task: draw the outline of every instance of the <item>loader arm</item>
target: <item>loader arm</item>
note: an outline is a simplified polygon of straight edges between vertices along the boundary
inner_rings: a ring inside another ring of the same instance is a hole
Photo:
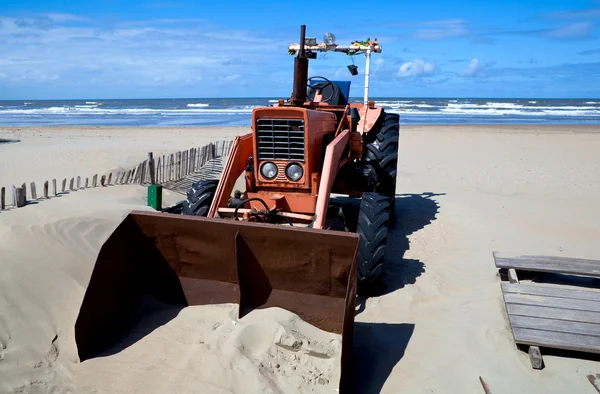
[[[233,142],[218,186],[216,191],[215,196],[207,216],[212,218],[217,217],[218,207],[225,207],[231,195],[237,179],[244,171],[248,158],[253,154],[253,143],[252,132],[242,136],[236,136]]]
[[[340,167],[344,165],[344,161],[341,160],[343,153],[348,145],[350,130],[345,128],[327,147],[322,169],[322,174],[320,182],[315,212],[315,220],[313,224],[313,228],[322,229],[325,222],[331,191],[337,174]]]

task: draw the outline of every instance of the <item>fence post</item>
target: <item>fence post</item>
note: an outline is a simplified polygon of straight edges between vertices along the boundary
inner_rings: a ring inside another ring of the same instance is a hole
[[[26,205],[26,190],[25,186],[20,188],[16,188],[15,191],[15,205],[18,209],[18,207],[22,207]]]
[[[156,178],[153,154],[152,152],[148,152],[148,162],[149,168],[150,184],[152,185],[156,184]]]
[[[31,182],[30,184],[31,190],[31,196],[32,196],[31,200],[37,200],[37,195],[35,182]]]
[[[69,184],[69,190],[72,190],[70,191],[74,190],[74,178],[71,178]]]
[[[92,179],[92,187],[97,187],[97,180],[98,176],[99,175],[95,174]]]
[[[49,186],[48,181],[45,181],[44,185],[44,189],[43,194],[45,199],[49,198],[48,197],[48,190]]]
[[[106,179],[106,175],[102,175],[101,177],[101,181],[100,182],[102,187],[106,186],[105,185]]]
[[[89,179],[87,176],[85,179],[85,187],[83,188],[87,189],[89,184]]]
[[[52,182],[52,194],[55,196],[57,196],[58,192],[57,191],[57,186],[56,179],[53,179]]]
[[[0,210],[4,210],[6,206],[5,201],[5,187],[2,187],[0,190]]]
[[[77,176],[77,190],[79,190],[81,185],[81,177],[79,176]]]

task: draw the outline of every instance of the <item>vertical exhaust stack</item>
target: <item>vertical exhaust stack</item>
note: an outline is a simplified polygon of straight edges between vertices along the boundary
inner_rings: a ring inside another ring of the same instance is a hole
[[[308,59],[305,52],[305,41],[306,25],[301,25],[300,44],[299,42],[300,48],[297,56],[294,60],[294,79],[292,99],[292,105],[302,105],[306,100],[306,96],[308,73]]]

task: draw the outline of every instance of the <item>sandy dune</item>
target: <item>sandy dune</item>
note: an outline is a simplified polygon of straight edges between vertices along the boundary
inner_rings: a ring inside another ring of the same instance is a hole
[[[585,375],[598,372],[597,361],[546,355],[544,371],[532,371],[527,355],[515,349],[505,313],[499,283],[491,254],[493,250],[530,254],[538,253],[600,259],[600,157],[600,127],[480,126],[402,127],[396,226],[388,240],[385,295],[359,300],[355,329],[355,386],[358,393],[483,393],[478,377],[484,377],[494,393],[595,393]],[[285,310],[275,309],[254,311],[241,321],[235,320],[236,305],[163,309],[147,317],[143,325],[109,354],[79,364],[73,338],[73,325],[100,246],[125,215],[132,209],[145,209],[145,189],[135,186],[117,186],[79,191],[0,214],[0,392],[65,393],[120,392],[286,393],[301,392],[335,393],[340,337],[312,327]],[[137,163],[150,149],[160,155],[244,133],[247,128],[8,128],[0,129],[0,139],[15,139],[21,142],[0,144],[0,186],[79,175],[84,176]],[[182,197],[166,192],[165,205]],[[296,348],[285,345],[296,342]]]

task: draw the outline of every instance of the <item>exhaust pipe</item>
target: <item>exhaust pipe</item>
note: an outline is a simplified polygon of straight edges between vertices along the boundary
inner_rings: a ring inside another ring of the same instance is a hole
[[[306,100],[307,83],[308,75],[308,59],[305,50],[305,41],[306,25],[301,25],[300,42],[300,48],[297,56],[294,60],[294,78],[292,100],[292,105],[303,105]]]

